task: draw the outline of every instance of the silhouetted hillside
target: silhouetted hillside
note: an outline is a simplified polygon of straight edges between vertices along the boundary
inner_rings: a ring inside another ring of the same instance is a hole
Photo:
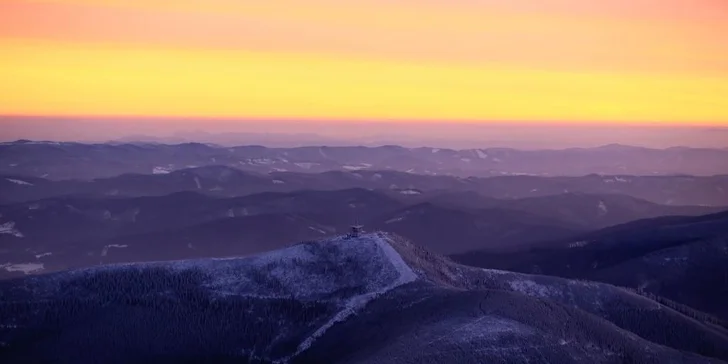
[[[454,254],[479,249],[498,251],[518,249],[545,238],[564,238],[583,231],[566,221],[530,214],[523,211],[504,209],[458,210],[439,206],[431,203],[421,203],[386,215],[369,223],[374,228],[393,232],[418,242],[434,252],[444,254]]]
[[[575,278],[590,279],[631,287],[642,291],[661,296],[728,319],[728,217],[728,212],[694,217],[666,217],[637,221],[574,237],[567,240],[548,241],[541,244],[542,248],[507,254],[494,254],[490,252],[472,252],[454,256],[455,260],[468,265],[525,272],[531,272]]]

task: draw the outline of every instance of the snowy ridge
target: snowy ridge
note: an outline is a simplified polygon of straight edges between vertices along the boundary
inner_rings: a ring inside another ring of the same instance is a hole
[[[384,294],[398,287],[416,280],[418,276],[414,272],[406,263],[401,256],[390,244],[384,234],[379,233],[375,233],[364,236],[360,238],[342,242],[342,244],[363,244],[365,240],[371,240],[378,247],[380,254],[383,254],[386,261],[392,265],[399,275],[393,282],[386,286],[370,292],[352,297],[345,303],[344,307],[329,320],[301,343],[293,354],[285,358],[276,361],[276,363],[286,363],[309,348],[320,337],[330,328],[338,322],[342,322],[364,307],[371,301]]]
[[[108,264],[60,272],[54,276],[53,282],[70,280],[104,271],[144,270],[151,268],[159,268],[167,270],[174,274],[193,271],[202,274],[205,278],[201,284],[211,295],[219,298],[230,297],[245,297],[255,299],[276,299],[293,297],[300,301],[330,301],[345,310],[345,306],[360,307],[375,297],[400,285],[414,280],[416,276],[397,253],[387,242],[386,236],[378,234],[366,234],[356,239],[347,239],[340,237],[294,245],[287,248],[256,255],[205,259]],[[54,283],[38,285],[34,292],[38,297],[59,294],[58,285]],[[124,248],[116,245],[103,248],[108,252],[111,248]],[[341,289],[350,293],[338,294]]]
[[[678,336],[696,336],[698,344],[715,343],[710,347],[725,347],[728,340],[713,328],[701,329],[701,324],[637,293],[606,284],[461,266],[446,257],[433,254],[397,235],[379,232],[352,238],[339,237],[296,244],[287,248],[251,256],[112,265],[25,278],[10,285],[13,301],[31,299],[22,320],[2,320],[0,329],[13,329],[27,326],[29,330],[44,329],[39,325],[58,317],[48,317],[46,310],[77,301],[79,309],[65,321],[78,322],[85,312],[110,306],[132,324],[118,335],[141,335],[134,347],[110,345],[95,336],[87,340],[96,351],[107,355],[110,346],[124,362],[134,362],[136,352],[147,350],[149,343],[184,351],[190,341],[201,336],[225,344],[210,359],[237,357],[241,362],[289,363],[294,362],[329,363],[353,361],[360,363],[436,363],[545,362],[596,363],[600,362],[703,363],[720,362],[686,356],[670,347],[660,346],[664,337],[648,328],[630,326],[612,318],[624,309],[646,311],[671,325],[680,323]],[[159,321],[144,333],[137,329],[156,311],[155,306],[139,315],[139,305],[117,305],[119,295],[135,292],[141,297],[178,303],[182,310],[170,320]],[[221,300],[222,307],[230,307],[205,317],[205,325],[186,325],[190,310],[199,310],[196,302],[187,303],[188,291],[203,299]],[[0,264],[0,269],[25,272],[43,268],[42,263],[14,265]],[[157,342],[157,330],[167,330],[183,327],[167,341]],[[62,344],[77,337],[74,332],[55,341]],[[140,289],[137,280],[149,280],[153,287]],[[380,331],[395,333],[384,342],[377,335]],[[16,344],[0,336],[0,347],[6,340],[13,351]],[[675,349],[693,350],[690,342]],[[115,274],[94,276],[99,270]],[[21,346],[17,350],[33,350],[31,345]],[[106,337],[119,331],[105,331]],[[559,306],[544,305],[551,301]]]

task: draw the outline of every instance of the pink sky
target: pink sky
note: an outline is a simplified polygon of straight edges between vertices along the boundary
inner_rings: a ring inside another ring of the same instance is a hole
[[[0,0],[0,76],[7,92],[0,92],[0,114],[22,116],[102,116],[135,117],[162,124],[160,117],[208,119],[269,120],[285,119],[318,120],[340,123],[363,121],[493,123],[497,120],[546,124],[561,122],[573,125],[678,125],[699,127],[728,125],[728,3],[723,0],[429,0],[414,1],[356,0],[146,0]],[[271,131],[284,127],[271,121]],[[201,128],[213,128],[212,124],[199,123]]]

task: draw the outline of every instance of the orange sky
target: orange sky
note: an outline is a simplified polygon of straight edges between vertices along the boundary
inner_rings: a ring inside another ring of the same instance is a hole
[[[406,120],[559,120],[587,122],[631,122],[728,125],[728,3],[724,0],[347,0],[67,0],[45,1],[0,0],[0,115],[108,115],[263,118]]]

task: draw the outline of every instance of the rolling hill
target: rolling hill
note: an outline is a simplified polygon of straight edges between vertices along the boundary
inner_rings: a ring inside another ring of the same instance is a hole
[[[442,193],[403,194],[399,191],[354,188],[341,190],[280,192],[268,192],[230,198],[219,198],[192,192],[181,192],[163,196],[125,198],[121,197],[68,196],[0,206],[0,278],[106,263],[190,258],[255,253],[279,248],[280,241],[298,241],[344,233],[353,222],[363,223],[367,228],[394,232],[416,241],[436,253],[454,254],[483,249],[493,252],[521,250],[545,239],[565,238],[630,218],[634,219],[687,212],[696,214],[714,211],[712,207],[662,206],[621,196],[563,195],[523,200],[469,199],[467,204]],[[601,205],[613,211],[620,211],[619,215],[601,214]]]
[[[180,192],[196,192],[218,197],[234,197],[263,192],[290,192],[300,190],[336,190],[354,188],[386,190],[405,197],[416,198],[418,194],[467,193],[473,192],[486,197],[498,199],[518,199],[566,194],[624,195],[664,205],[728,206],[728,175],[700,177],[688,176],[656,176],[592,175],[573,177],[505,176],[491,178],[422,175],[404,172],[367,170],[351,171],[331,171],[319,173],[282,172],[256,173],[225,166],[216,165],[184,169],[162,174],[127,174],[111,177],[88,180],[71,179],[58,181],[18,175],[0,175],[0,201],[7,203],[31,201],[44,198],[65,196],[128,197],[157,196]]]
[[[453,256],[456,261],[475,266],[584,279],[596,280],[633,288],[641,291],[670,299],[728,319],[728,229],[728,212],[695,217],[664,217],[637,221],[565,239],[542,242],[538,248],[505,254],[479,251]]]
[[[685,174],[706,176],[726,173],[727,150],[720,149],[683,148],[653,149],[620,145],[610,145],[593,148],[574,148],[558,150],[520,150],[505,148],[489,148],[457,150],[441,148],[408,148],[392,145],[373,147],[339,147],[313,146],[293,148],[269,148],[254,145],[250,146],[223,147],[211,144],[191,143],[176,144],[136,143],[119,143],[91,144],[19,140],[0,144],[0,174],[35,176],[59,180],[74,178],[85,179],[104,178],[129,173],[147,174],[168,172],[195,166],[224,165],[262,174],[277,171],[316,173],[335,170],[391,170],[431,175],[477,176],[482,177],[512,175],[577,176],[592,174],[621,175],[664,175]]]
[[[339,238],[299,244],[267,254],[240,258],[115,265],[0,282],[3,294],[0,298],[0,358],[5,362],[102,362],[109,363],[140,362],[170,363],[184,360],[201,362],[294,363],[330,362],[345,363],[436,363],[455,360],[459,363],[625,363],[719,363],[728,358],[728,338],[726,329],[691,317],[631,291],[604,284],[464,267],[393,236],[379,233],[352,239]]]

